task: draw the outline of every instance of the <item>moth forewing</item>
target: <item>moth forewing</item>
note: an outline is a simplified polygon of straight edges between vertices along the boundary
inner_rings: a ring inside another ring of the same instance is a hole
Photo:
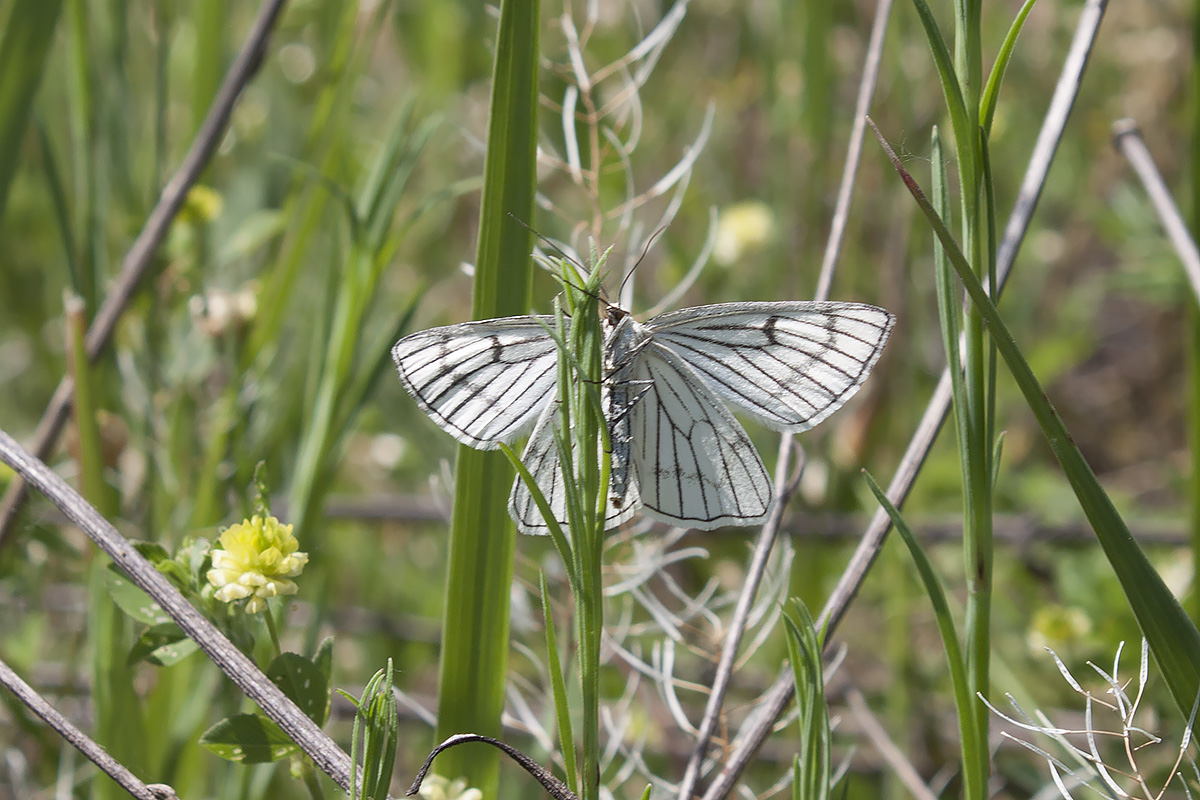
[[[499,442],[511,443],[530,427],[553,393],[557,355],[555,344],[542,325],[554,318],[525,316],[464,323],[425,330],[402,338],[391,351],[403,385],[426,414],[445,431],[464,444],[479,449],[494,449]]]
[[[767,302],[761,303],[733,303],[696,307],[661,315],[647,323],[655,346],[668,350],[686,362],[715,393],[770,427],[795,433],[810,429],[841,407],[862,386],[879,356],[894,324],[894,317],[884,309],[867,304],[826,302]]]

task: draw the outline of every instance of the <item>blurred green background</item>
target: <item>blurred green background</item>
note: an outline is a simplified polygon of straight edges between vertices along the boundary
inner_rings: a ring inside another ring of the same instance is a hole
[[[280,514],[311,502],[299,539],[312,559],[289,617],[289,641],[308,650],[325,635],[336,635],[334,684],[355,691],[389,657],[396,661],[398,686],[429,707],[434,694],[453,442],[423,416],[391,375],[386,348],[401,332],[467,319],[477,219],[495,15],[478,3],[296,0],[286,7],[264,62],[93,376],[113,522],[128,536],[174,548],[187,536],[210,538],[248,512],[253,465],[264,460]],[[1113,120],[1134,117],[1178,198],[1190,196],[1193,59],[1191,4],[1136,0],[1109,9],[1072,119],[1001,308],[1033,367],[1135,532],[1157,536],[1152,555],[1180,595],[1191,591],[1192,569],[1182,554],[1188,513],[1189,295],[1182,273],[1140,187],[1109,140]],[[68,365],[64,291],[79,294],[92,314],[167,179],[180,162],[257,10],[252,2],[161,3],[132,0],[8,1],[0,6],[1,30],[43,29],[45,53],[30,32],[0,58],[0,382],[0,428],[25,441]],[[634,312],[650,307],[682,278],[710,234],[710,209],[717,209],[716,252],[683,303],[804,298],[812,295],[837,187],[874,3],[694,1],[641,92],[641,134],[629,167],[643,191],[681,158],[714,107],[713,126],[677,215],[637,272]],[[801,440],[811,460],[795,510],[815,513],[798,522],[792,588],[812,605],[824,600],[869,509],[857,469],[889,477],[942,369],[928,231],[872,141],[866,144],[833,298],[884,304],[900,321],[876,374],[849,408]],[[1138,637],[1119,590],[1022,402],[1002,374],[999,424],[1008,433],[997,491],[995,686],[1043,708],[1080,708],[1040,647],[1048,643],[1074,668]],[[0,553],[0,655],[89,730],[96,721],[97,648],[122,672],[133,628],[106,629],[95,619],[105,595],[88,586],[95,549],[35,497]],[[926,778],[955,763],[953,712],[927,607],[902,554],[889,546],[839,633],[850,649],[834,686],[857,685]],[[185,797],[304,796],[283,769],[230,767],[195,745],[196,736],[239,700],[198,655],[174,668],[130,667],[138,729],[158,732],[126,755],[146,779],[168,781]],[[1001,219],[1008,214],[1082,4],[1044,0],[1031,14],[1002,90],[991,153]],[[941,92],[912,7],[896,3],[871,114],[920,180],[928,180],[929,129],[943,114]],[[71,796],[91,796],[90,770],[5,694],[0,709],[0,797],[48,796],[57,780]],[[906,509],[917,533],[942,534],[931,553],[953,587],[962,584],[954,533],[962,496],[951,436],[941,438]],[[622,54],[666,13],[668,3],[603,2],[586,53],[596,67]],[[671,568],[681,586],[737,588],[751,531],[687,537],[712,555]],[[557,1],[544,2],[544,135],[549,151],[562,153],[561,103],[567,57]],[[566,239],[588,205],[564,172],[546,163],[540,191],[557,208],[530,221],[545,234]],[[903,796],[888,768],[848,719],[838,742],[855,743],[849,797]],[[657,774],[677,780],[686,750],[669,717],[646,715],[646,760]],[[1009,745],[996,758],[1000,797],[1030,797],[1046,779],[1036,759]],[[314,430],[316,396],[329,375],[331,338],[351,348],[328,430]],[[518,650],[539,643],[534,612],[516,603],[514,679],[536,695],[541,677]],[[769,683],[784,649],[777,637],[734,678],[739,698]],[[552,559],[546,541],[518,543],[518,596]],[[398,774],[408,776],[433,737],[414,717],[404,723]],[[790,734],[773,739],[756,768],[759,789],[771,783],[795,750]],[[985,3],[986,52],[994,52],[1020,3]],[[76,480],[78,436],[69,431],[52,462]],[[293,479],[309,458],[317,486],[298,496]],[[349,281],[359,294],[355,314],[336,313]],[[774,459],[773,435],[751,428],[766,460]],[[541,278],[534,308],[548,311],[553,285]],[[613,208],[623,190],[615,177],[600,201]],[[332,733],[344,739],[345,707]],[[696,651],[713,646],[697,628]],[[934,5],[949,26],[949,3]]]

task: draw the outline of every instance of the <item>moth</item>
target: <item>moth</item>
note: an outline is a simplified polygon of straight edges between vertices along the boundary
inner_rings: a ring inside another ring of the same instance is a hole
[[[670,525],[706,530],[726,526],[759,524],[767,517],[773,498],[773,487],[758,452],[726,404],[776,430],[796,433],[811,429],[839,408],[862,386],[881,353],[896,319],[887,310],[866,303],[797,301],[723,303],[667,312],[642,323],[623,310],[612,306],[604,319],[604,375],[601,394],[612,450],[606,529],[617,527],[639,510]],[[561,525],[566,517],[562,473],[553,433],[557,409],[557,346],[546,330],[555,323],[552,316],[516,316],[437,327],[403,337],[391,351],[403,385],[430,419],[464,445],[486,450],[512,442],[534,426],[522,458]],[[518,478],[509,497],[509,510],[520,531],[546,534],[548,528],[526,485]]]

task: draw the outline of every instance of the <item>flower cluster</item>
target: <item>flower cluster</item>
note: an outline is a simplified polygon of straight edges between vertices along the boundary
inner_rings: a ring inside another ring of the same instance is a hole
[[[480,790],[475,788],[468,788],[467,781],[462,778],[452,781],[436,774],[431,774],[425,778],[419,790],[419,795],[422,800],[482,800],[483,796]]]
[[[289,579],[299,575],[308,561],[308,554],[298,551],[299,544],[292,531],[294,526],[281,524],[277,518],[256,516],[223,530],[219,542],[222,548],[211,551],[212,567],[207,574],[208,582],[216,588],[215,598],[226,603],[249,598],[244,609],[249,615],[265,610],[267,598],[296,594],[297,584]]]

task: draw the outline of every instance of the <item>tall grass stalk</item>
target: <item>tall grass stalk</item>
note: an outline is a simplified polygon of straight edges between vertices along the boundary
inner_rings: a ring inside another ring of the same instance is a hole
[[[509,648],[509,607],[516,533],[507,513],[507,496],[513,473],[502,455],[459,447],[450,537],[439,682],[437,735],[440,741],[463,731],[499,737]],[[472,312],[477,320],[528,312],[531,290],[530,234],[520,223],[532,219],[536,181],[536,132],[539,62],[539,0],[502,0],[497,38]],[[486,797],[498,797],[498,756],[495,750],[470,743],[445,754],[438,770],[452,778],[463,776]]]
[[[4,18],[4,32],[0,40],[0,218],[2,220],[12,179],[21,160],[18,156],[32,113],[33,104],[59,19],[63,0],[18,0],[9,4]]]
[[[558,416],[555,437],[562,471],[567,528],[564,532],[533,476],[508,447],[502,447],[541,510],[554,543],[563,560],[575,605],[575,635],[578,654],[581,707],[579,775],[568,775],[568,786],[578,786],[581,800],[598,800],[600,793],[600,677],[601,643],[604,620],[604,600],[601,570],[609,492],[612,443],[609,438],[599,387],[605,376],[604,336],[600,322],[599,292],[603,276],[603,257],[596,261],[583,287],[576,286],[577,276],[566,262],[560,264],[563,289],[553,334],[559,346]],[[554,701],[560,717],[570,719],[562,710],[567,704],[566,693],[553,684]],[[570,729],[560,721],[560,739],[566,747],[574,747]],[[557,658],[552,637],[548,641],[549,658],[555,662]],[[575,755],[564,755],[564,764],[575,763]]]
[[[993,553],[992,498],[995,474],[995,348],[974,303],[963,311],[961,351],[959,346],[958,299],[944,253],[935,251],[940,316],[949,367],[963,484],[964,510],[963,546],[967,593],[965,644],[967,672],[972,697],[986,698],[989,690]],[[979,281],[997,287],[994,193],[988,155],[988,138],[1000,85],[1017,37],[1033,4],[1027,1],[1015,16],[985,85],[983,78],[981,0],[955,0],[953,60],[926,0],[913,0],[925,31],[943,89],[951,123],[958,176],[961,243]],[[940,215],[949,220],[949,207],[940,159],[935,156],[934,203]],[[966,711],[975,716],[974,742],[986,742],[989,719],[979,703]],[[987,747],[975,747],[978,769],[988,774]],[[976,784],[976,792],[984,791],[982,784]]]
[[[569,516],[575,576],[576,623],[582,705],[580,797],[584,800],[598,800],[600,781],[600,723],[599,712],[601,639],[604,617],[601,566],[608,490],[611,442],[601,449],[601,434],[607,431],[599,401],[599,382],[603,375],[603,336],[600,329],[597,296],[602,271],[597,264],[586,292],[577,292],[565,284],[565,292],[572,319],[567,349],[561,356],[559,392],[563,412],[560,416],[559,449],[561,463],[571,465],[564,473],[574,472],[576,502],[567,504],[575,509]],[[567,353],[579,360],[573,371],[568,365]]]
[[[1188,303],[1188,346],[1186,352],[1189,379],[1188,390],[1190,412],[1187,420],[1190,450],[1189,476],[1187,485],[1190,508],[1191,558],[1193,579],[1189,608],[1192,619],[1200,625],[1200,569],[1200,307],[1195,303]],[[1190,151],[1191,229],[1193,238],[1200,239],[1200,0],[1193,4],[1192,66]]]
[[[948,613],[943,614],[944,601],[940,603],[919,560],[923,583],[937,611],[953,682],[962,679],[962,687],[955,685],[963,771],[963,797],[980,798],[985,796],[987,761],[987,730],[978,723],[982,713],[974,699],[980,690],[977,682],[978,674],[971,669],[971,651],[963,654]],[[964,373],[959,367],[962,360],[960,341],[963,323],[960,319],[961,296],[944,248],[935,238],[934,247],[935,282],[940,323],[950,376],[952,398],[965,398],[969,394]],[[932,171],[932,201],[938,213],[948,218],[950,211],[949,187],[939,134],[936,125],[932,133],[931,151]],[[971,590],[972,581],[968,572],[968,607],[966,641],[968,647],[976,643],[981,632],[971,626],[982,623],[979,593]],[[955,402],[953,406],[955,429],[961,452],[966,450],[966,443],[973,441],[968,404]],[[959,458],[965,492],[971,485],[972,475],[967,458]],[[898,523],[891,504],[881,500],[912,553],[914,546]],[[963,547],[971,553],[967,538]],[[867,477],[873,491],[878,487]],[[964,527],[965,532],[971,530],[969,521]],[[914,552],[913,559],[919,559],[919,554]],[[968,555],[968,569],[972,561]],[[968,501],[967,508],[975,507]]]

